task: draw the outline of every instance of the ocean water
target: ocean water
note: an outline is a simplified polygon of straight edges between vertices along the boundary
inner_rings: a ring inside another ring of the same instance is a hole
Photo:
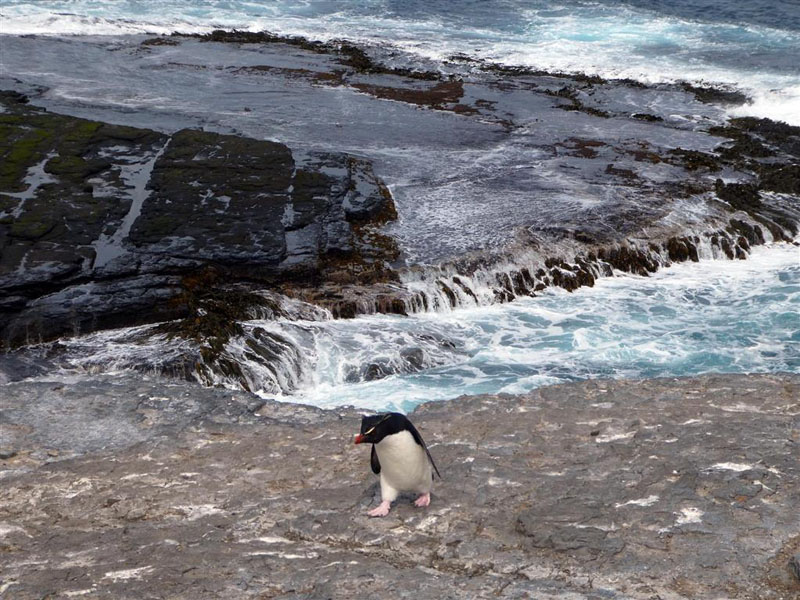
[[[510,64],[656,82],[684,80],[735,86],[750,94],[754,102],[729,112],[775,118],[800,125],[800,6],[796,0],[753,2],[713,0],[547,1],[386,0],[382,1],[62,0],[43,2],[0,0],[0,75],[20,73],[56,90],[55,96],[92,112],[95,97],[119,98],[138,125],[149,126],[157,116],[173,127],[186,112],[212,122],[216,113],[227,115],[219,124],[243,126],[225,94],[196,95],[196,79],[159,70],[128,70],[125,53],[106,64],[108,51],[95,44],[56,44],[63,65],[52,67],[49,54],[28,56],[45,44],[21,38],[4,48],[3,35],[89,36],[209,31],[218,27],[303,35],[316,39],[348,38],[374,45],[383,58],[400,62],[413,57],[431,68],[455,54]],[[408,411],[421,402],[477,393],[520,393],[542,385],[588,378],[679,376],[711,372],[800,372],[800,247],[782,244],[754,249],[749,261],[710,261],[677,265],[647,278],[619,275],[570,294],[557,288],[513,303],[404,317],[382,315],[346,320],[247,322],[247,329],[263,328],[290,340],[297,353],[278,379],[285,392],[274,394],[276,375],[240,356],[253,388],[268,397],[329,407],[345,405]],[[505,217],[519,225],[518,205],[502,203],[520,190],[520,206],[535,186],[541,198],[550,192],[573,202],[595,202],[605,190],[545,172],[536,170],[520,189],[498,195],[493,178],[534,160],[529,147],[476,142],[463,148],[463,140],[480,140],[468,121],[448,121],[418,110],[419,130],[398,133],[410,160],[389,160],[398,150],[361,142],[354,127],[347,134],[351,147],[341,148],[342,138],[324,134],[333,126],[331,112],[323,112],[315,120],[303,112],[243,131],[258,138],[276,136],[293,145],[293,132],[305,126],[336,147],[375,158],[386,171],[414,240],[399,236],[407,251],[430,227],[436,246],[460,233],[487,245],[486,235],[476,236],[475,222],[482,220],[504,240],[508,230],[498,225]],[[130,329],[63,340],[61,369],[113,371],[178,359],[186,348],[151,338],[148,343],[133,342]],[[692,145],[691,133],[669,129],[660,145]],[[224,64],[223,49],[205,45],[197,61]],[[131,98],[129,77],[150,77]],[[401,107],[386,105],[400,117],[385,122],[403,129]],[[494,214],[487,217],[485,198],[490,192]],[[180,104],[187,89],[194,106]],[[392,130],[383,128],[383,136],[392,142]],[[372,144],[374,129],[362,130]],[[569,207],[553,202],[562,214]],[[236,357],[236,339],[229,350]]]
[[[731,110],[732,114],[750,114],[800,124],[800,7],[796,0],[620,0],[501,0],[490,2],[475,0],[195,0],[58,0],[47,2],[0,0],[0,32],[7,34],[65,35],[191,32],[203,32],[221,28],[303,35],[316,39],[346,38],[386,46],[395,51],[438,61],[457,54],[505,63],[560,71],[593,73],[608,77],[627,77],[646,82],[686,81],[728,85],[744,90],[753,100],[751,104]]]
[[[388,315],[365,316],[352,320],[283,324],[256,322],[250,324],[276,328],[306,347],[309,360],[298,391],[277,398],[327,407],[349,405],[377,410],[390,409],[409,411],[422,402],[480,393],[523,393],[539,386],[593,378],[635,378],[685,376],[714,372],[800,372],[800,245],[776,244],[755,249],[747,261],[708,260],[674,265],[649,277],[626,275],[599,279],[593,288],[581,288],[571,293],[558,289],[547,289],[539,296],[510,303],[442,313],[428,313],[406,318]],[[395,374],[368,382],[363,373],[400,366],[413,348],[418,348],[428,367],[418,372]]]
[[[232,340],[227,349],[248,376],[250,388],[265,397],[331,408],[347,405],[368,409],[409,411],[422,402],[453,398],[463,394],[523,393],[540,386],[594,378],[632,378],[688,376],[707,373],[772,372],[800,372],[800,245],[781,243],[754,248],[748,260],[709,260],[677,264],[646,277],[623,274],[598,280],[593,288],[581,288],[571,293],[559,288],[547,289],[537,296],[505,304],[418,314],[411,316],[375,315],[343,320],[249,321],[243,324],[246,330],[262,329],[278,335],[295,349],[279,370],[249,360],[245,340]],[[146,337],[144,341],[134,341],[147,327],[100,332],[60,342],[61,367],[49,369],[70,377],[79,371],[123,372],[149,364],[154,366],[176,360],[188,344]],[[238,381],[219,379],[218,384],[238,389]],[[277,379],[288,391],[274,393]]]

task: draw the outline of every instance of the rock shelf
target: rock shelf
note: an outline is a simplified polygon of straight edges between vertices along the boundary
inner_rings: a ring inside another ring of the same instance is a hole
[[[386,519],[370,519],[364,514],[380,494],[363,448],[351,444],[360,416],[350,408],[332,411],[261,400],[248,394],[155,379],[129,377],[13,383],[0,387],[0,431],[5,458],[0,459],[0,597],[24,600],[43,597],[186,598],[305,598],[378,597],[389,589],[401,597],[428,598],[676,599],[720,597],[753,600],[798,598],[797,556],[800,551],[800,473],[797,458],[800,429],[800,375],[711,375],[696,378],[631,381],[592,381],[542,388],[521,396],[475,396],[421,405],[411,416],[427,440],[445,478],[435,485],[431,507],[417,510],[409,498],[401,498]]]

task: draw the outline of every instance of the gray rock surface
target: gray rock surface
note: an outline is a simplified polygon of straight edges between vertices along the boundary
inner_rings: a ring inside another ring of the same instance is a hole
[[[351,444],[360,416],[350,409],[331,411],[261,400],[251,395],[153,379],[127,377],[10,383],[0,388],[0,446],[17,452],[0,463],[0,597],[20,599],[49,597],[130,598],[340,598],[344,597],[622,599],[728,598],[757,600],[798,598],[800,583],[789,566],[800,550],[800,464],[800,375],[712,375],[695,378],[636,381],[591,381],[540,389],[522,396],[479,396],[425,404],[411,414],[442,470],[429,509],[414,509],[410,498],[401,498],[386,519],[368,519],[364,513],[380,494],[365,449]]]

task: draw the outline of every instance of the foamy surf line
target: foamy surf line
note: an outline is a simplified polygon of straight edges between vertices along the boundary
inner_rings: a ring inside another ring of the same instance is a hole
[[[284,333],[294,328],[313,331],[315,363],[298,392],[276,398],[328,408],[345,405],[376,410],[410,411],[421,402],[448,399],[464,394],[499,393],[523,393],[544,385],[594,378],[634,378],[686,376],[714,372],[800,372],[800,246],[782,243],[755,248],[747,261],[708,260],[677,264],[648,277],[629,275],[599,279],[594,288],[581,288],[571,293],[551,287],[539,296],[507,304],[404,317],[376,315],[323,323],[285,324]],[[442,340],[452,351],[439,351],[431,367],[418,372],[392,375],[371,381],[348,382],[348,374],[367,365],[388,365],[416,346],[415,337]]]
[[[60,2],[41,4],[0,0],[0,31],[5,34],[64,35],[126,35],[135,34],[206,33],[219,28],[302,36],[322,41],[340,39],[395,48],[413,56],[440,62],[459,54],[504,65],[528,67],[566,73],[584,73],[610,79],[627,78],[649,84],[685,82],[740,89],[753,100],[747,105],[730,108],[730,116],[758,116],[800,125],[800,71],[790,58],[800,56],[800,32],[743,23],[739,24],[696,22],[641,9],[564,4],[565,11],[554,7],[509,12],[508,17],[517,16],[521,26],[495,21],[473,25],[434,14],[419,18],[412,14],[385,15],[367,10],[357,11],[344,1],[334,8],[305,3],[276,2],[265,6],[247,2],[230,3],[198,2],[188,6],[179,2],[140,3]]]
[[[538,296],[509,303],[410,316],[372,315],[340,320],[243,321],[244,330],[261,328],[295,347],[297,362],[263,364],[248,357],[243,338],[234,339],[227,349],[248,375],[249,388],[267,398],[328,408],[350,405],[365,409],[410,411],[421,402],[450,399],[465,394],[523,393],[545,385],[600,378],[626,379],[689,376],[707,373],[800,373],[800,246],[783,243],[754,248],[748,260],[710,260],[677,264],[645,278],[627,274],[599,279],[593,288],[580,288],[572,293],[549,287]],[[95,332],[82,337],[63,339],[65,376],[75,372],[125,373],[149,364],[157,371],[193,352],[190,342],[174,342],[157,335],[145,343],[136,340],[152,326]],[[265,392],[257,383],[272,381],[281,368],[281,377],[292,378],[294,393]],[[240,381],[219,379],[216,384],[239,390]]]

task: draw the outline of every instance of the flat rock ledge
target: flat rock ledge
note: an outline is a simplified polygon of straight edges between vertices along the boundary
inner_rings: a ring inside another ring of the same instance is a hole
[[[680,598],[793,599],[800,597],[797,561],[800,550],[800,376],[784,374],[625,381],[590,381],[539,389],[522,396],[475,396],[422,405],[411,416],[428,442],[445,479],[435,485],[431,507],[418,509],[402,497],[386,519],[369,519],[364,512],[378,501],[378,482],[368,469],[368,449],[351,444],[360,416],[351,409],[331,411],[261,400],[248,394],[137,376],[11,383],[0,389],[0,534],[0,598],[229,598],[405,598],[676,599]]]

